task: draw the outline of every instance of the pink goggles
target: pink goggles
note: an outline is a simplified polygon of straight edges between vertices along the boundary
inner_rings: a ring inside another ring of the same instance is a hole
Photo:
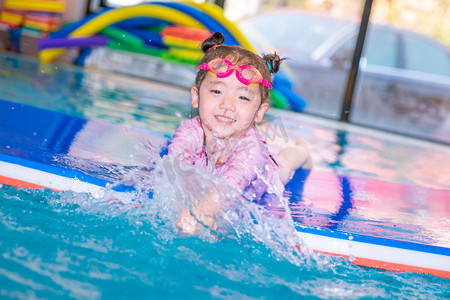
[[[204,69],[208,70],[211,75],[218,78],[225,78],[231,75],[235,70],[237,79],[242,83],[248,86],[253,86],[259,84],[261,84],[271,90],[272,86],[267,80],[263,79],[262,75],[257,69],[252,66],[248,65],[239,66],[235,66],[229,61],[225,59],[221,58],[217,58],[212,60],[197,67],[198,70]]]

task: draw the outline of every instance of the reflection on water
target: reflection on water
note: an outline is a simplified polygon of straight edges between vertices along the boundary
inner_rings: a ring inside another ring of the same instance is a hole
[[[156,131],[171,135],[179,123],[181,117],[186,117],[190,111],[190,104],[188,91],[159,84],[154,84],[138,79],[85,70],[80,68],[39,64],[33,60],[20,57],[5,57],[0,54],[0,80],[2,87],[0,91],[0,99],[23,103],[72,115]]]
[[[319,122],[304,115],[271,110],[262,127],[264,131],[275,122],[280,123],[279,117],[289,138],[288,144],[293,144],[299,138],[305,138],[310,145],[316,169],[335,171],[342,174],[357,175],[388,181],[420,185],[425,187],[441,189],[450,189],[450,146],[421,141],[369,130],[361,130],[360,128],[346,125],[344,129],[338,129],[344,126],[337,122]],[[275,154],[286,144],[280,134],[277,138],[267,140],[269,145]]]

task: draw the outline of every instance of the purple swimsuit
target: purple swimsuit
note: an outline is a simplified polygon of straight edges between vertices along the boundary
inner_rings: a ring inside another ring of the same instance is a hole
[[[234,188],[243,193],[244,197],[250,200],[260,200],[263,194],[267,193],[272,194],[282,195],[284,187],[279,178],[279,172],[280,168],[270,155],[268,149],[259,132],[253,126],[232,146],[231,153],[227,158],[224,163],[212,169],[212,174],[222,176],[227,183]],[[177,157],[182,161],[186,163],[197,167],[204,171],[211,168],[207,166],[208,160],[204,148],[204,133],[201,124],[200,118],[197,116],[192,119],[184,121],[177,129],[169,147],[169,155]]]

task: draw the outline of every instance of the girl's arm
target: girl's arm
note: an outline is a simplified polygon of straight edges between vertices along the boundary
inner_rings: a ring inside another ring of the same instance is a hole
[[[183,122],[176,130],[172,140],[168,148],[169,156],[175,157],[188,164],[193,165],[196,158],[201,152],[203,143],[203,132],[200,124],[196,117],[194,118]]]

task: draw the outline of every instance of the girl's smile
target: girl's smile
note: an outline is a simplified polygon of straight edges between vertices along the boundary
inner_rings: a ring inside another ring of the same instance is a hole
[[[199,113],[207,142],[212,138],[229,138],[231,139],[239,137],[249,130],[255,123],[261,121],[264,114],[269,107],[268,103],[260,103],[262,102],[259,90],[259,86],[248,86],[240,82],[235,76],[231,76],[224,78],[216,78],[207,73],[199,89],[196,87],[191,88],[192,106],[199,109]]]
[[[225,125],[229,125],[236,121],[235,119],[229,118],[222,115],[215,115],[215,117],[218,121],[219,122],[224,124]]]

